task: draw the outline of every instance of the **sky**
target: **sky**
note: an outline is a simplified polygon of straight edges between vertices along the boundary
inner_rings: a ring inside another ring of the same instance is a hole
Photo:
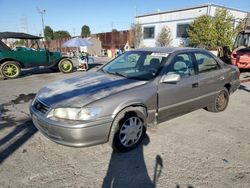
[[[135,15],[140,15],[159,11],[164,11],[201,5],[207,3],[212,3],[242,10],[250,12],[250,0],[188,0],[119,0],[60,0],[0,0],[0,8],[1,12],[0,21],[0,31],[6,31],[21,32],[25,31],[31,34],[38,35],[42,32],[42,19],[38,9],[46,11],[44,15],[44,24],[50,26],[54,31],[61,30],[66,30],[73,36],[79,36],[83,25],[87,25],[90,27],[91,33],[108,32],[112,30],[112,29],[123,30],[129,29],[134,20]]]

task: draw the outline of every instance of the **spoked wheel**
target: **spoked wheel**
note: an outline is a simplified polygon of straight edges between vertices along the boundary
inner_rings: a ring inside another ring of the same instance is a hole
[[[141,137],[143,132],[143,124],[142,120],[138,117],[134,116],[127,119],[126,120],[121,127],[119,133],[119,142],[125,147],[130,147],[137,143]]]
[[[127,152],[139,146],[145,136],[146,132],[145,119],[146,119],[144,114],[139,111],[137,113],[135,112],[123,112],[123,111],[119,113],[119,114],[115,119],[113,123],[112,128],[110,135],[109,141],[113,148],[114,149],[120,152]]]
[[[4,78],[8,78],[11,79],[15,78],[19,76],[21,71],[20,68],[19,64],[17,62],[13,61],[8,61],[4,63],[3,63],[0,68],[1,74]]]
[[[229,100],[229,93],[227,89],[225,88],[222,90],[216,95],[214,103],[210,106],[209,105],[206,109],[211,112],[219,112],[224,111],[227,107]]]
[[[64,73],[69,73],[73,71],[73,64],[71,60],[69,59],[63,59],[59,62],[58,66],[59,70]]]

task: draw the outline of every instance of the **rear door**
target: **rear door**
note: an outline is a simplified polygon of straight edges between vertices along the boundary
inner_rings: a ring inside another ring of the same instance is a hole
[[[202,107],[206,107],[207,105],[212,103],[217,92],[222,89],[223,85],[224,87],[225,78],[224,73],[225,75],[225,70],[220,67],[216,60],[213,56],[206,52],[194,52],[194,57],[197,64],[198,70],[198,81],[200,90],[199,96],[200,94],[200,103]]]
[[[48,56],[46,51],[44,50],[33,50],[28,48],[24,48],[17,51],[16,52],[16,59],[23,63],[25,67],[29,67],[44,66],[48,64]]]
[[[158,122],[162,122],[167,120],[181,115],[191,111],[197,108],[199,96],[198,78],[195,72],[195,67],[190,53],[180,53],[175,55],[166,69],[165,75],[172,74],[179,74],[181,77],[180,81],[176,83],[159,83],[158,88]]]

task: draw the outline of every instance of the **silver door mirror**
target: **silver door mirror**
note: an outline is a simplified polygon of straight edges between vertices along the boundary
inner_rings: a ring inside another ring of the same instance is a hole
[[[163,83],[175,83],[179,82],[181,78],[179,74],[177,74],[173,73],[173,74],[164,75],[161,81]]]

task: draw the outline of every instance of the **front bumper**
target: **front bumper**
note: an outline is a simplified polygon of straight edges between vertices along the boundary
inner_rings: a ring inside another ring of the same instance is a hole
[[[44,135],[51,140],[57,143],[64,145],[76,147],[82,147],[100,144],[108,141],[109,132],[111,127],[112,121],[112,117],[100,119],[95,121],[77,124],[78,125],[73,125],[69,124],[66,120],[65,122],[60,122],[48,119],[45,114],[38,111],[31,105],[30,110],[32,120],[37,129]]]

